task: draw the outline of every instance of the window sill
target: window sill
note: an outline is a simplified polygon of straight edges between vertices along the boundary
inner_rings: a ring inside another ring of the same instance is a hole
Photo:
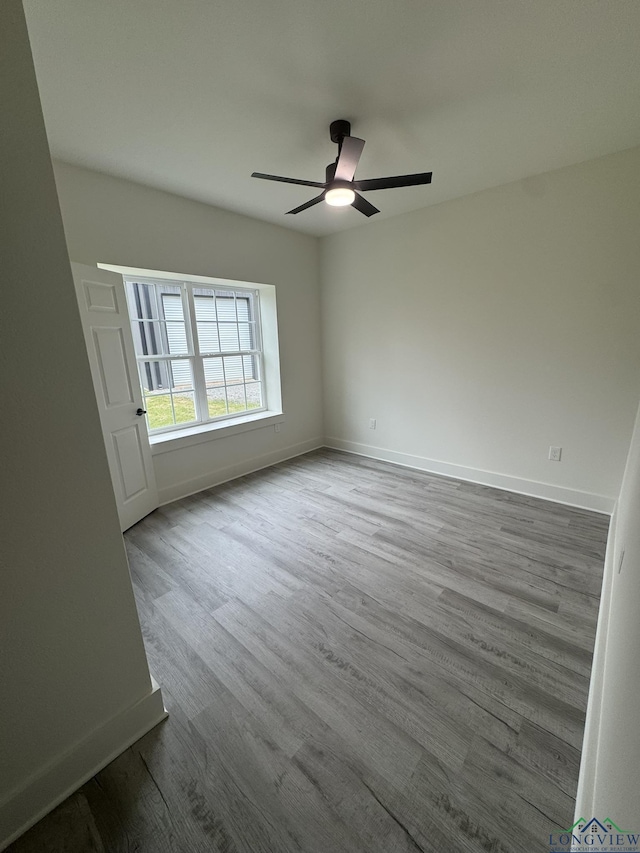
[[[257,414],[249,415],[229,421],[221,421],[168,432],[149,437],[152,456],[160,454],[258,429],[285,422],[283,412],[264,411]]]

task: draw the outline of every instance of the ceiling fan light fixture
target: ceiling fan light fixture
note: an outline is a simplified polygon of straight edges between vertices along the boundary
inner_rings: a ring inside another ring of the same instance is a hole
[[[325,198],[326,203],[332,206],[347,206],[352,204],[355,199],[355,192],[347,187],[336,187],[326,191]]]
[[[335,207],[353,206],[355,210],[368,217],[381,212],[359,193],[368,191],[413,186],[431,183],[432,173],[420,173],[363,180],[355,180],[354,178],[365,143],[362,139],[350,135],[352,125],[346,120],[338,120],[331,123],[330,131],[331,140],[339,146],[337,161],[326,166],[324,182],[311,181],[257,172],[252,172],[252,177],[268,180],[319,188],[323,191],[317,196],[287,212],[287,214],[298,214],[324,201]]]

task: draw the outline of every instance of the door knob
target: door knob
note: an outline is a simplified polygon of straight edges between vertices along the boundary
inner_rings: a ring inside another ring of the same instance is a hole
[[[139,408],[136,410],[136,414],[137,416],[141,416],[147,413],[146,410],[142,409],[143,408]]]

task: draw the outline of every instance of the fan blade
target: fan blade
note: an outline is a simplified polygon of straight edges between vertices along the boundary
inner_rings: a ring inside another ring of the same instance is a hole
[[[287,214],[296,214],[317,204],[324,200],[325,194],[323,191],[323,193],[300,206],[287,212]]]
[[[250,176],[253,177],[263,179],[313,187],[324,188],[325,184],[323,183],[303,180],[255,172]]]
[[[355,181],[353,184],[354,189],[361,191],[367,191],[392,188],[413,186],[417,185],[430,184],[432,179],[432,172],[421,173],[391,177]]]
[[[365,140],[350,136],[345,136],[342,142],[335,172],[335,179],[343,181],[352,181],[354,175],[365,143]]]
[[[357,193],[355,193],[355,198],[351,205],[360,212],[369,217],[379,212],[379,210]]]

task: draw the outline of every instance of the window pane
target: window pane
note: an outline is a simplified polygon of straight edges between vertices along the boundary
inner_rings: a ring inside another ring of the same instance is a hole
[[[127,288],[129,310],[132,316],[132,332],[136,354],[142,356],[181,354],[189,354],[189,348],[181,286],[176,285],[128,282]]]
[[[228,356],[223,358],[224,366],[225,381],[227,385],[231,385],[244,382],[243,360],[241,356]]]
[[[228,407],[230,413],[235,413],[245,411],[247,407],[246,402],[244,384],[237,384],[235,385],[227,385],[226,390],[227,393]]]
[[[235,322],[237,320],[235,306],[235,300],[234,296],[217,296],[215,301],[218,321],[231,321]]]
[[[262,382],[251,382],[246,384],[246,391],[247,409],[261,408],[263,406],[262,393]]]
[[[156,285],[159,296],[162,316],[166,321],[164,328],[164,352],[168,354],[185,354],[189,352],[182,296],[180,288],[167,285]]]
[[[144,406],[147,411],[147,420],[150,429],[157,429],[173,425],[175,423],[173,413],[170,394],[162,394],[144,398]]]
[[[197,329],[199,348],[199,353],[220,352],[220,345],[218,337],[218,333],[217,324],[208,322],[197,322]]]
[[[171,321],[166,323],[146,321],[132,323],[132,329],[136,353],[143,356],[154,355],[188,354],[189,350],[186,333],[185,323]]]
[[[191,359],[181,359],[179,360],[160,360],[139,362],[139,369],[142,387],[145,393],[149,392],[167,390],[193,390],[193,379]]]
[[[138,366],[140,373],[140,380],[145,393],[155,391],[172,390],[176,391],[185,390],[193,391],[193,372],[191,368],[191,359],[187,358],[180,359],[149,361],[141,361]]]
[[[202,354],[218,352],[233,352],[255,348],[255,324],[252,320],[253,295],[243,296],[236,296],[233,291],[220,291],[198,288],[193,290],[199,351]]]
[[[170,389],[172,382],[170,367],[169,363],[165,361],[148,361],[138,363],[142,388],[145,394],[157,391],[168,390]]]
[[[216,313],[214,291],[209,291],[205,289],[198,289],[194,291],[194,302],[196,317],[196,321],[216,321]]]
[[[259,361],[258,357],[250,355],[242,357],[245,381],[258,380],[260,379],[259,366]]]
[[[188,358],[178,360],[160,360],[139,362],[139,371],[144,397],[144,407],[147,411],[147,418],[150,429],[157,429],[178,424],[190,423],[197,420],[194,394],[192,365]]]
[[[140,355],[159,355],[164,354],[163,344],[162,327],[159,322],[141,321],[132,324],[132,329],[136,353]]]
[[[171,366],[171,371],[173,379],[172,385],[173,391],[186,390],[193,390],[193,381],[191,361],[187,359],[173,360],[170,362]]]
[[[236,302],[237,318],[239,322],[246,322],[251,319],[250,312],[250,302],[249,297],[237,297]]]
[[[130,311],[133,319],[158,319],[158,309],[155,290],[155,285],[131,282],[129,283]]]
[[[241,323],[238,327],[240,346],[240,350],[248,350],[253,349],[253,331],[252,324]]]
[[[185,324],[181,322],[168,321],[166,324],[167,346],[168,354],[186,354],[189,352]]]
[[[205,377],[205,383],[207,388],[224,385],[224,374],[221,358],[205,358],[203,361]]]
[[[219,332],[221,351],[228,352],[238,351],[240,349],[237,324],[225,323],[221,323],[218,328]]]
[[[178,424],[193,422],[195,419],[195,405],[193,392],[179,392],[173,395],[173,400],[175,415],[175,422]]]
[[[220,387],[216,388],[207,388],[207,400],[209,417],[213,418],[228,414],[225,389],[224,387]]]
[[[147,420],[151,429],[157,429],[196,421],[194,392],[181,391],[174,394],[155,393],[144,397],[144,406],[147,412]]]
[[[160,301],[163,311],[163,317],[167,320],[175,320],[184,321],[183,304],[181,292],[180,288],[166,285],[156,285],[160,294]]]

